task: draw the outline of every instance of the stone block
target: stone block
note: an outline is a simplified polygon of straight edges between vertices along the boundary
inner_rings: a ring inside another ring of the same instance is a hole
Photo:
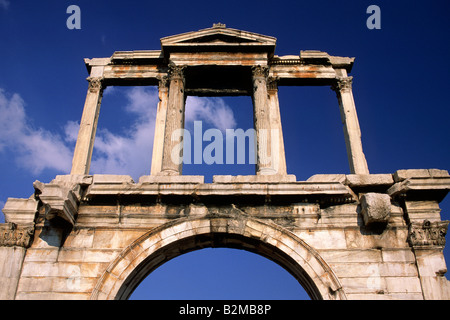
[[[384,262],[395,262],[414,263],[415,261],[415,256],[411,249],[409,248],[405,248],[403,249],[383,249],[382,252],[382,257]]]
[[[41,193],[39,194],[39,198],[42,202],[43,206],[45,209],[45,215],[47,220],[51,220],[59,216],[71,224],[75,224],[75,221],[78,208],[79,194],[79,186],[72,189],[66,186],[62,186],[58,184],[46,184],[43,188],[39,186]],[[37,187],[36,183],[34,187]]]
[[[446,170],[434,169],[408,169],[406,170],[399,170],[395,172],[393,176],[395,181],[396,182],[400,182],[410,178],[422,178],[443,177],[448,177],[449,175],[448,171]]]
[[[382,263],[381,251],[374,249],[355,249],[339,250],[324,250],[323,251],[319,250],[320,255],[324,258],[327,263],[350,263],[354,262],[359,263],[365,263],[363,262],[370,263],[377,262]]]
[[[349,185],[351,187],[360,187],[373,186],[388,185],[392,185],[394,182],[392,174],[352,174],[346,176],[346,180],[345,184]]]
[[[99,174],[95,174],[93,177],[93,183],[96,184],[134,184],[134,182],[131,176],[125,175],[111,175]]]
[[[192,175],[150,175],[146,176],[141,176],[139,180],[139,183],[143,184],[144,183],[180,183],[199,184],[203,184],[204,182],[204,176]]]
[[[429,171],[426,169],[409,169],[405,170],[399,170],[394,173],[394,178],[395,182],[400,182],[412,177],[419,178],[429,178],[430,176]]]
[[[7,202],[2,210],[5,216],[6,222],[11,222],[17,224],[26,225],[33,224],[37,211],[38,201],[32,198],[28,199],[24,199],[8,198]]]
[[[213,176],[213,183],[265,183],[296,182],[296,175],[281,175],[275,174],[273,175],[244,175],[246,176],[240,175],[236,176],[228,175],[217,175]]]
[[[71,185],[77,184],[84,185],[88,185],[92,184],[93,179],[93,175],[57,175],[53,181],[52,182],[52,183],[63,184],[73,184]]]
[[[376,223],[387,223],[390,215],[391,207],[390,196],[386,194],[370,193],[362,195],[360,201],[361,207],[361,211],[365,225],[367,226]]]
[[[352,228],[349,227],[345,228],[345,234],[348,248],[358,248],[360,249],[365,248],[369,249],[374,248],[401,248],[405,246],[405,242],[407,238],[408,232],[407,228],[389,228],[381,234],[373,233],[375,234],[368,234],[362,233],[359,226]],[[391,224],[393,219],[390,219]]]
[[[389,293],[421,293],[422,291],[420,281],[418,277],[385,277],[386,285],[387,283],[387,288]]]
[[[307,179],[307,182],[336,182],[345,183],[346,179],[346,175],[344,174],[316,174]]]

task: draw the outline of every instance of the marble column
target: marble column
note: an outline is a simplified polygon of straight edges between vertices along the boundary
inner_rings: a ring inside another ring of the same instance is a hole
[[[154,137],[152,158],[151,171],[151,175],[156,175],[161,172],[162,166],[163,153],[164,145],[165,131],[167,112],[168,98],[169,94],[168,85],[168,76],[164,76],[159,79],[159,102],[157,107],[157,111],[155,125],[155,132]]]
[[[103,90],[104,89],[102,77],[90,77],[86,79],[89,81],[89,87],[86,98],[80,125],[80,127],[73,157],[71,174],[74,175],[78,174],[80,175],[89,174],[90,167],[94,143],[98,121],[99,114]]]
[[[267,86],[267,81],[269,70],[267,66],[254,66],[252,69],[253,91],[254,126],[256,133],[256,148],[257,153],[256,174],[259,175],[273,175],[277,173],[274,163],[271,140],[271,126],[269,106],[269,100]]]
[[[280,175],[287,175],[285,152],[283,134],[281,121],[281,117],[279,105],[278,92],[278,78],[268,77],[268,88],[270,121],[271,133],[271,143],[273,152],[272,155],[275,167],[276,173]]]
[[[341,117],[344,127],[344,132],[348,158],[349,160],[350,170],[352,174],[369,174],[367,162],[363,151],[361,137],[361,133],[352,90],[352,77],[343,77],[337,79],[336,83],[331,88],[336,92],[339,102]]]
[[[159,175],[181,175],[182,171],[182,148],[184,123],[185,101],[184,78],[184,66],[178,66],[171,64],[169,67],[169,90],[167,112],[165,125],[164,140],[162,164],[162,169]]]

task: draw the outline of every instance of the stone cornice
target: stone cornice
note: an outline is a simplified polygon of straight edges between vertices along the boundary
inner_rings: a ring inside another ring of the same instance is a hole
[[[87,175],[71,175],[67,176],[59,176],[47,185],[36,180],[33,185],[36,191],[36,196],[41,202],[41,207],[46,219],[49,220],[59,217],[74,225],[76,220],[79,202],[81,197],[82,189],[92,182],[92,177]]]

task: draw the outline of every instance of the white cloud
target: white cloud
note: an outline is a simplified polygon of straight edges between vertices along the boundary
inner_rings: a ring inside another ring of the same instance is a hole
[[[236,123],[232,109],[220,98],[201,98],[193,96],[188,96],[186,103],[186,110],[185,119],[186,123],[202,120],[223,132],[227,129],[235,128]]]
[[[128,132],[123,135],[116,134],[105,128],[98,130],[94,148],[94,158],[91,167],[91,172],[98,173],[121,174],[131,175],[134,179],[150,173],[156,112],[156,107],[159,100],[157,88],[153,87],[134,87],[126,91],[126,95],[128,102],[124,110],[137,116],[137,120]],[[232,110],[219,98],[209,98],[187,97],[185,119],[186,125],[198,120],[202,120],[223,131],[228,128],[233,128],[236,124]],[[73,130],[67,130],[66,135],[73,136]],[[107,94],[115,94],[114,90]]]
[[[0,90],[0,152],[6,151],[11,152],[20,166],[31,171],[34,174],[38,174],[45,169],[52,169],[63,172],[68,172],[70,168],[72,156],[72,151],[65,144],[60,135],[51,132],[42,128],[35,128],[31,125],[29,120],[26,115],[25,104],[22,98],[17,93],[9,97],[2,88]]]
[[[105,128],[98,130],[94,148],[94,156],[91,167],[91,173],[125,174],[130,175],[136,180],[139,176],[150,174],[152,152],[155,121],[156,117],[156,108],[158,101],[158,93],[156,89],[152,87],[134,87],[126,91],[126,96],[129,102],[125,107],[125,111],[136,115],[136,121],[127,132],[123,135],[116,134]]]
[[[79,129],[79,122],[73,121],[68,121],[65,126],[64,128],[65,134],[65,141],[69,143],[75,143],[77,140]]]
[[[123,112],[136,115],[135,121],[125,133],[119,134],[117,129],[99,128],[97,132],[91,169],[91,173],[104,174],[123,174],[130,175],[135,179],[150,173],[155,121],[156,117],[156,107],[159,100],[158,91],[155,87],[133,87],[125,91],[127,102]],[[52,169],[65,173],[69,173],[71,165],[74,144],[77,138],[79,127],[79,123],[75,121],[68,121],[64,128],[64,134],[55,134],[43,128],[33,128],[27,118],[24,100],[17,94],[8,97],[0,88],[0,152],[6,151],[11,152],[20,166],[29,170],[34,174],[38,174],[45,169]],[[228,128],[234,128],[236,124],[232,109],[220,98],[208,98],[188,97],[186,104],[186,125],[201,120],[224,132]],[[118,91],[108,90],[107,95],[114,95]]]

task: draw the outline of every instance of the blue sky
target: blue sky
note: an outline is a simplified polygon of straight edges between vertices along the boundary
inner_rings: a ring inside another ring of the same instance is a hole
[[[27,198],[33,193],[32,181],[50,182],[56,174],[67,174],[70,170],[72,153],[87,88],[84,58],[109,57],[114,51],[159,49],[161,37],[210,27],[218,21],[230,27],[277,37],[277,55],[298,54],[300,50],[321,50],[333,55],[355,57],[353,90],[362,133],[363,147],[371,173],[392,173],[399,169],[426,168],[449,169],[450,157],[449,140],[450,44],[448,40],[450,3],[446,1],[364,1],[163,1],[35,1],[0,0],[0,208],[8,197]],[[341,122],[336,95],[327,87],[280,87],[279,95],[285,142],[288,171],[302,181],[316,173],[349,173]],[[133,88],[108,88],[104,95],[91,172],[130,174],[135,178],[149,173],[154,119],[157,97],[155,88]],[[162,286],[176,285],[166,273],[177,274],[178,270],[195,270],[205,275],[205,286],[210,285],[210,275],[224,274],[216,288],[228,288],[224,292],[233,296],[246,292],[245,298],[263,298],[260,293],[272,291],[246,282],[248,270],[266,271],[267,283],[286,281],[278,298],[298,298],[299,286],[292,286],[293,277],[285,277],[286,271],[269,261],[250,253],[225,250],[203,250],[177,257],[153,273],[156,280],[145,288],[156,288],[158,280],[166,279]],[[187,105],[188,129],[194,120],[200,120],[210,127],[228,126],[247,129],[252,126],[251,98],[247,97],[208,99],[190,98]],[[222,166],[191,165],[184,168],[184,174],[204,174],[209,182],[213,174],[252,174],[254,168],[248,165]],[[68,30],[66,8],[74,3],[81,8],[81,30]],[[373,3],[381,8],[381,30],[368,30],[366,8]],[[450,199],[441,202],[443,219],[449,219]],[[186,284],[175,291],[191,290],[192,286]],[[446,258],[450,257],[450,251],[445,249]],[[237,270],[230,276],[230,268]],[[208,298],[212,289],[203,297]]]

